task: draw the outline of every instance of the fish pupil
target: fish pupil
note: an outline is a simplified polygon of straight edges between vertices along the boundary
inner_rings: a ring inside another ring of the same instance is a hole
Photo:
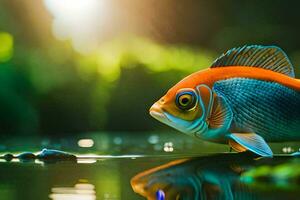
[[[181,100],[181,101],[183,105],[187,105],[189,103],[189,99],[186,97]]]

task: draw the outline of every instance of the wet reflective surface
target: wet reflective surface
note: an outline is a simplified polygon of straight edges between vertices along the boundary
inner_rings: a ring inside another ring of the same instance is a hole
[[[121,199],[127,200],[152,199],[156,200],[171,199],[274,199],[297,199],[300,195],[300,157],[293,157],[283,153],[288,150],[297,149],[297,144],[281,144],[281,146],[272,146],[277,155],[273,158],[258,158],[246,153],[242,154],[228,153],[225,146],[216,146],[192,140],[188,137],[177,136],[172,134],[172,138],[167,134],[156,135],[150,134],[134,138],[129,135],[108,136],[105,141],[103,135],[93,135],[83,138],[54,140],[32,139],[31,143],[25,139],[20,140],[21,147],[15,147],[16,151],[7,145],[10,141],[2,141],[3,154],[12,153],[29,159],[20,159],[16,157],[9,161],[1,159],[0,166],[0,199],[6,200],[25,199],[83,200],[104,199],[108,200]],[[76,160],[63,158],[55,159],[51,158],[51,163],[47,159],[32,159],[31,152],[37,155],[57,155],[56,151],[36,152],[46,148],[52,148],[56,146],[58,150],[70,152],[76,156]],[[25,154],[21,154],[20,149],[24,149]],[[159,144],[160,148],[154,147]]]
[[[132,178],[131,183],[134,191],[149,199],[185,199],[189,200],[198,199],[283,199],[298,199],[300,192],[300,159],[291,157],[279,156],[272,158],[264,158],[258,159],[249,154],[219,154],[186,159],[175,160],[171,162],[143,172]]]

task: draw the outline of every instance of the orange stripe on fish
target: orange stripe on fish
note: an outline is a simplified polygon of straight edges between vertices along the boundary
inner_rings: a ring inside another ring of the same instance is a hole
[[[174,86],[176,89],[193,87],[193,88],[200,84],[206,84],[211,87],[212,87],[215,82],[222,80],[233,78],[247,78],[260,80],[265,81],[276,82],[294,90],[300,91],[300,80],[285,75],[277,72],[260,68],[254,67],[234,66],[230,67],[226,66],[227,67],[210,68],[196,72],[188,76]]]

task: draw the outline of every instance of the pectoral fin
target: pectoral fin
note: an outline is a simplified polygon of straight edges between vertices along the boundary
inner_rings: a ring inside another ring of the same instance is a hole
[[[234,149],[237,148],[237,150],[243,150],[243,147],[248,150],[253,152],[261,156],[266,157],[272,157],[273,155],[272,151],[268,145],[262,137],[254,133],[233,133],[229,135],[230,139],[231,139],[237,143],[237,144],[230,142],[234,145],[232,146]]]
[[[214,101],[213,105],[212,110],[209,117],[208,118],[209,127],[213,129],[216,129],[225,128],[225,130],[228,130],[231,124],[232,118],[233,115],[229,105],[224,97],[220,95],[216,95],[215,93]]]

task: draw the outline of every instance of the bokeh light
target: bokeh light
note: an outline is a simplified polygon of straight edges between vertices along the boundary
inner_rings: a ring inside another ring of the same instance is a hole
[[[106,1],[104,0],[63,0],[65,1],[57,0],[44,0],[45,4],[47,8],[54,18],[52,27],[54,36],[61,40],[71,40],[74,48],[77,51],[83,53],[89,52],[96,48],[98,40],[98,37],[101,33],[102,28],[101,27],[102,23],[100,22],[105,19],[105,14],[104,14],[107,10],[107,8],[104,9]]]
[[[49,198],[55,200],[95,200],[96,198],[96,194],[94,185],[87,183],[79,183],[72,187],[55,187],[51,189],[52,193],[52,194],[49,195]]]
[[[91,139],[80,139],[78,142],[78,146],[81,147],[85,148],[89,148],[94,146],[94,141]]]
[[[174,150],[173,143],[171,142],[166,142],[164,145],[164,151],[167,152],[173,152]]]
[[[135,66],[134,64],[137,63],[145,66],[154,72],[164,72],[172,69],[175,70],[179,70],[187,72],[194,72],[209,67],[215,58],[216,57],[215,53],[199,48],[192,48],[182,45],[165,45],[146,38],[133,36],[129,36],[126,38],[115,38],[114,40],[110,40],[101,44],[94,53],[78,58],[78,68],[81,73],[88,74],[88,70],[94,70],[92,66],[96,66],[97,72],[109,81],[113,81],[119,78],[121,67],[131,68]]]
[[[288,146],[289,147],[284,147],[282,148],[282,152],[288,154],[294,152],[294,149],[292,147]]]
[[[157,144],[159,141],[159,136],[157,135],[150,135],[148,139],[148,142],[151,144]]]
[[[5,62],[11,59],[13,55],[13,36],[10,34],[6,32],[0,32],[0,62]]]

